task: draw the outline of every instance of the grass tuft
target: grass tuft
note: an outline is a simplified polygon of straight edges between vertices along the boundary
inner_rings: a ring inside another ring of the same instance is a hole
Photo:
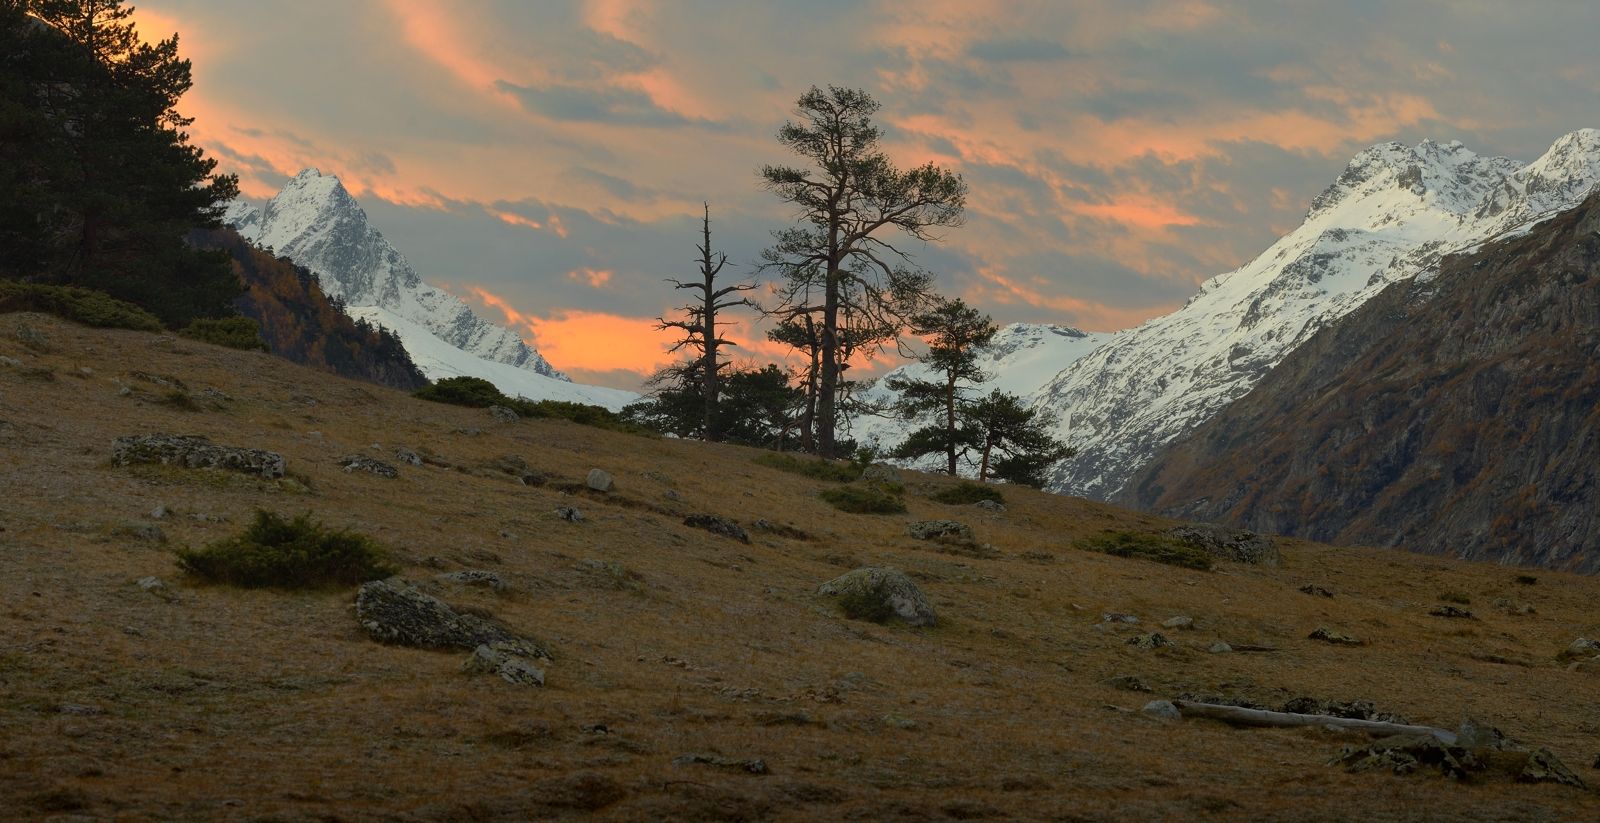
[[[879,488],[871,486],[841,486],[823,490],[820,494],[821,498],[837,509],[850,513],[867,514],[888,514],[903,513],[907,510],[904,502],[899,498]]]
[[[1075,548],[1121,557],[1143,559],[1174,566],[1199,570],[1211,570],[1213,559],[1202,550],[1189,547],[1175,539],[1161,535],[1127,531],[1108,531],[1099,535],[1077,539],[1074,543]]]
[[[986,484],[971,482],[961,482],[954,486],[947,487],[929,495],[929,498],[937,502],[955,505],[973,504],[985,500],[1003,503],[1004,499],[1002,494],[998,489]]]
[[[398,571],[384,550],[369,537],[346,530],[329,528],[305,514],[290,519],[259,509],[253,523],[237,536],[216,542],[197,550],[185,549],[178,551],[178,563],[184,571],[209,581],[249,588],[309,589],[349,586],[390,576]]]
[[[862,466],[852,463],[835,462],[817,458],[795,456],[791,454],[774,452],[760,455],[753,462],[766,467],[825,481],[846,483],[861,478]]]

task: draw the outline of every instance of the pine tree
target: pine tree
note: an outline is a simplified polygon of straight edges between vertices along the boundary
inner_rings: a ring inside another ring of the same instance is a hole
[[[773,232],[776,243],[763,252],[763,269],[780,274],[779,303],[771,312],[783,320],[811,315],[819,338],[815,401],[816,451],[826,457],[835,456],[841,379],[848,328],[890,333],[886,339],[895,340],[909,317],[921,308],[931,290],[931,275],[910,265],[911,257],[884,237],[894,230],[919,241],[935,241],[934,228],[960,226],[967,188],[960,176],[930,164],[901,172],[878,147],[881,131],[870,121],[881,105],[864,91],[830,86],[826,91],[813,87],[798,99],[799,122],[788,122],[778,131],[778,141],[810,163],[811,169],[766,165],[761,171],[764,187],[784,201],[800,207],[798,226]]]
[[[0,0],[0,59],[5,67],[0,104],[0,165],[17,195],[0,215],[0,275],[97,288],[147,308],[173,326],[197,317],[229,315],[241,287],[224,254],[192,250],[183,239],[192,228],[216,226],[224,205],[238,195],[236,177],[214,174],[215,165],[182,131],[193,122],[178,113],[175,105],[192,84],[190,62],[179,57],[177,36],[152,44],[141,41],[122,0]]]
[[[966,415],[981,453],[978,480],[985,480],[991,477],[1022,485],[1042,487],[1045,481],[1044,472],[1054,463],[1071,456],[1074,451],[1048,433],[1047,422],[1037,418],[1037,410],[1026,408],[1017,396],[1001,392],[997,389],[968,408]]]
[[[986,380],[988,376],[977,366],[978,349],[989,342],[997,329],[988,316],[957,299],[938,301],[933,309],[912,318],[911,328],[916,334],[928,336],[928,350],[918,360],[932,371],[939,379],[891,378],[886,384],[901,395],[895,408],[901,416],[910,419],[936,417],[932,423],[914,431],[891,453],[898,458],[919,458],[929,454],[942,453],[946,456],[946,471],[953,476],[958,473],[958,458],[968,449],[977,446],[975,434],[965,423],[964,412],[968,403],[961,384]]]
[[[704,204],[701,244],[697,246],[700,279],[687,282],[669,279],[675,288],[695,291],[693,302],[681,308],[683,320],[658,319],[658,329],[676,328],[685,332],[685,337],[672,346],[671,352],[690,347],[700,353],[687,368],[679,367],[670,370],[671,377],[686,386],[696,386],[702,401],[702,437],[713,443],[721,440],[718,409],[720,373],[728,365],[719,358],[719,349],[737,344],[720,336],[718,329],[718,312],[738,306],[749,306],[752,302],[739,295],[756,287],[752,284],[738,283],[718,288],[716,280],[727,263],[727,254],[712,252],[708,204]]]

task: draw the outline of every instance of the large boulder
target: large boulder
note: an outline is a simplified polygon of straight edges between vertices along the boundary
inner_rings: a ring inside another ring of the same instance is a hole
[[[502,625],[475,615],[458,613],[447,604],[421,591],[406,581],[393,578],[365,583],[360,587],[355,604],[357,617],[366,633],[377,642],[422,648],[446,650],[457,649],[474,650],[481,645],[487,645],[499,651],[531,658],[551,658],[549,652],[537,642],[518,636]]]
[[[911,626],[932,626],[938,622],[931,604],[910,578],[900,571],[891,568],[863,567],[851,571],[820,586],[818,592],[823,595],[837,597],[849,616],[881,622],[897,619]]]
[[[203,436],[188,436],[165,434],[151,434],[119,437],[113,444],[113,461],[115,465],[152,464],[174,465],[191,468],[216,468],[254,474],[270,479],[281,478],[285,473],[285,460],[281,454],[263,450],[215,445]]]
[[[1217,559],[1239,563],[1277,567],[1281,565],[1281,555],[1271,539],[1248,530],[1234,529],[1212,524],[1187,524],[1169,529],[1165,534],[1192,548],[1198,549]]]

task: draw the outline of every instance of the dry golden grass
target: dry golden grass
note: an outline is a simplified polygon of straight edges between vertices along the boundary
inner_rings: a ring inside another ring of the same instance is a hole
[[[1554,753],[1595,783],[1600,673],[1568,670],[1553,657],[1577,636],[1600,634],[1600,580],[1539,571],[1536,585],[1517,585],[1514,570],[1387,551],[1336,549],[1286,540],[1283,570],[1222,564],[1210,574],[1073,550],[1072,540],[1090,533],[1164,525],[1159,519],[1073,499],[1007,488],[1005,514],[929,502],[922,494],[949,480],[908,474],[907,515],[843,515],[815,497],[824,484],[753,464],[753,450],[622,435],[554,421],[493,422],[485,411],[431,404],[252,354],[146,333],[89,330],[35,315],[0,315],[0,352],[25,364],[0,368],[0,812],[8,820],[80,815],[120,819],[513,819],[590,814],[609,819],[1014,819],[1579,820],[1600,818],[1596,792],[1494,779],[1463,786],[1434,775],[1347,774],[1325,762],[1354,738],[1303,730],[1240,730],[1198,720],[1166,725],[1137,714],[1144,701],[1188,691],[1234,694],[1276,704],[1294,696],[1367,700],[1415,721],[1452,727],[1469,714]],[[488,568],[510,583],[507,593],[442,587],[446,600],[492,614],[553,648],[547,687],[533,690],[460,673],[465,655],[378,646],[357,629],[350,591],[306,594],[202,586],[179,575],[170,550],[236,533],[259,507],[367,532],[392,548],[409,579],[427,582],[442,570]],[[205,472],[117,469],[108,462],[114,436],[156,432],[205,434],[220,443],[278,450],[310,492]],[[857,563],[894,565],[913,575],[940,611],[942,626],[920,630],[847,621],[814,588]],[[618,478],[610,498],[525,486],[482,466],[507,454],[571,483],[600,466]],[[910,519],[960,518],[999,553],[990,559],[951,554],[903,536]],[[753,531],[750,546],[680,525],[689,512],[786,522],[811,534],[803,541]],[[388,460],[397,446],[427,452],[454,466],[402,466],[399,480],[343,473],[334,460],[357,451]],[[181,411],[159,401],[166,388],[131,374],[177,377],[194,393],[212,387],[232,396],[218,411]],[[1195,618],[1194,631],[1167,631],[1180,645],[1151,653],[1124,643],[1175,614]],[[671,761],[687,753],[766,761],[770,775]],[[1468,596],[1476,622],[1429,616],[1441,592]],[[1366,647],[1336,647],[1304,639],[1317,625],[1364,638]],[[1215,641],[1278,647],[1277,653],[1207,654]],[[49,338],[48,353],[16,342],[22,320]],[[1490,605],[1501,596],[1534,604],[1537,613],[1511,616]],[[1102,611],[1136,613],[1140,626],[1097,627]],[[1139,676],[1156,694],[1117,691],[1106,679]],[[170,602],[133,584],[149,574],[168,582]],[[163,528],[169,545],[139,540],[130,523]],[[564,523],[552,511],[577,505],[587,522]],[[1331,600],[1297,592],[1307,582],[1333,590]]]

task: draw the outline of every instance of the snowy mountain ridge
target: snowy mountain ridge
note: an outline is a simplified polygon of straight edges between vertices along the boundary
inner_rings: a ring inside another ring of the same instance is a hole
[[[1163,445],[1197,426],[1249,390],[1286,355],[1321,328],[1359,306],[1391,283],[1432,273],[1442,255],[1469,249],[1573,207],[1600,181],[1600,131],[1585,128],[1562,137],[1539,159],[1525,166],[1507,158],[1478,156],[1458,143],[1380,144],[1356,154],[1336,181],[1314,199],[1303,224],[1244,266],[1208,280],[1181,309],[1112,335],[1092,351],[1076,359],[1030,396],[1035,406],[1058,421],[1058,434],[1079,452],[1051,470],[1051,490],[1098,498],[1110,497]]]
[[[616,409],[638,397],[633,392],[574,384],[513,331],[480,318],[462,300],[422,280],[403,255],[370,223],[364,210],[336,177],[308,168],[291,179],[278,194],[259,209],[247,203],[234,202],[223,219],[248,240],[288,258],[316,274],[325,292],[344,301],[351,316],[378,322],[398,334],[420,369],[431,379],[465,375],[487,378],[508,395],[599,404]]]

